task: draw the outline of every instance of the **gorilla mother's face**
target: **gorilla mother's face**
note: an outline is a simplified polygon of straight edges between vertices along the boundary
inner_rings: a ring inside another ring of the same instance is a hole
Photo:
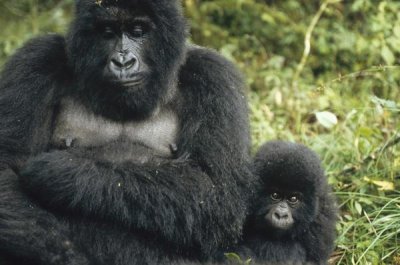
[[[164,104],[175,89],[178,71],[183,59],[186,32],[185,28],[180,29],[175,26],[183,24],[178,20],[184,20],[180,11],[171,1],[171,10],[159,13],[168,15],[161,17],[156,17],[157,2],[168,0],[136,0],[104,1],[98,5],[95,0],[83,0],[77,2],[77,17],[70,32],[68,40],[69,57],[72,62],[79,89],[79,95],[83,95],[85,99],[92,107],[95,112],[116,120],[140,119],[148,117],[160,104]]]
[[[117,20],[105,20],[97,26],[99,32],[102,36],[104,45],[106,46],[108,57],[103,69],[103,75],[107,80],[123,87],[122,89],[135,90],[145,88],[148,80],[151,75],[150,69],[145,59],[146,51],[145,47],[149,46],[148,42],[152,33],[155,29],[149,17],[135,17],[131,20],[122,22]]]

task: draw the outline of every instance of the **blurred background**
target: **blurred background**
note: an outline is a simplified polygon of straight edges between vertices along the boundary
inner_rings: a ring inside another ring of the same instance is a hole
[[[301,142],[309,146],[321,156],[330,181],[338,198],[341,210],[338,232],[337,248],[331,260],[331,264],[381,264],[400,265],[400,50],[400,1],[363,0],[184,0],[183,4],[191,26],[191,42],[215,49],[237,64],[246,77],[248,86],[247,93],[249,101],[254,152],[265,140],[278,139]],[[73,12],[73,0],[20,0],[16,1],[0,0],[0,69],[9,56],[28,39],[40,34],[52,32],[65,33]]]

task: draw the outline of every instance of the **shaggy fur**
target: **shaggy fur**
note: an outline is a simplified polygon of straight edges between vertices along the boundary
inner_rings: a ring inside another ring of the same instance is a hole
[[[179,5],[175,0],[133,0],[105,1],[100,5],[93,0],[78,0],[76,17],[67,36],[49,35],[31,40],[10,59],[0,77],[0,226],[0,264],[116,264],[166,264],[168,260],[186,259],[199,260],[212,256],[217,249],[225,249],[240,238],[246,214],[247,204],[255,181],[249,169],[249,136],[246,101],[242,93],[243,84],[239,74],[231,64],[212,51],[186,44],[186,24]],[[138,119],[146,119],[159,105],[172,104],[178,117],[179,127],[175,157],[160,164],[145,163],[141,164],[128,161],[114,163],[87,155],[83,147],[62,150],[54,147],[51,142],[61,102],[67,97],[73,97],[100,117],[122,124]],[[97,33],[96,23],[111,15],[121,21],[132,16],[145,14],[151,17],[156,29],[143,45],[146,61],[151,70],[146,87],[138,90],[122,90],[103,76],[102,70],[110,50]]]
[[[239,251],[242,256],[249,256],[260,262],[268,262],[282,264],[312,264],[325,265],[334,248],[335,230],[335,225],[337,218],[337,209],[318,156],[308,148],[303,145],[279,141],[272,141],[261,147],[255,158],[255,173],[260,176],[263,183],[258,199],[254,204],[252,213],[246,225],[244,241]],[[298,192],[300,200],[297,206],[290,210],[294,220],[294,225],[287,230],[279,233],[265,223],[265,217],[273,203],[270,192]]]

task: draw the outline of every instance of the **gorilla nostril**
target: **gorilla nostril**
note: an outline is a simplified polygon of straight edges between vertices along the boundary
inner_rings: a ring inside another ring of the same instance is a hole
[[[285,220],[289,219],[289,214],[286,212],[275,211],[273,215],[275,219],[280,220]]]
[[[136,62],[136,58],[132,58],[126,62],[123,66],[123,67],[128,69],[134,66]]]
[[[276,212],[275,211],[274,216],[277,220],[280,220],[281,218],[280,214]]]
[[[120,61],[114,58],[112,58],[111,61],[112,64],[118,68],[123,68],[124,66]]]
[[[135,56],[129,54],[125,55],[119,54],[111,58],[110,63],[111,67],[118,71],[125,70],[129,69],[137,65],[137,60]]]

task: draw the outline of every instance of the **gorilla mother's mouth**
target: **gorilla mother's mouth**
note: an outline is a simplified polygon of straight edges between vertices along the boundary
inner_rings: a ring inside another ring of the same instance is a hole
[[[119,82],[122,86],[127,87],[132,87],[140,85],[144,82],[145,78],[141,77],[141,78],[130,79],[126,80],[120,80]]]

